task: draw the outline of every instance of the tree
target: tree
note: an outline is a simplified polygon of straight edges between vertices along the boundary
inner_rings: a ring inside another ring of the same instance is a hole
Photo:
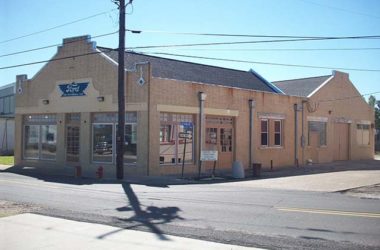
[[[380,101],[377,101],[375,97],[372,95],[371,95],[368,100],[369,105],[375,109],[375,128],[379,130],[380,130]]]

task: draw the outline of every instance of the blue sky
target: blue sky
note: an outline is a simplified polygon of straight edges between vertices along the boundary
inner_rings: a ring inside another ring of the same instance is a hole
[[[134,0],[133,13],[127,15],[127,28],[148,31],[188,32],[266,35],[323,36],[347,36],[380,35],[380,0],[337,0],[333,1],[317,0],[240,0],[236,1],[218,0],[159,0]],[[348,48],[380,48],[380,39],[365,40],[316,41],[280,43],[266,43],[183,48],[162,48],[139,50],[143,52],[161,52],[262,62],[323,66],[331,67],[331,69],[317,69],[264,65],[252,63],[239,63],[194,59],[176,58],[178,59],[243,70],[253,69],[269,81],[289,79],[331,74],[333,68],[355,68],[380,70],[380,49],[368,50],[321,50],[317,51],[283,50],[284,49],[325,49]],[[63,38],[86,34],[93,36],[104,34],[118,30],[118,14],[115,4],[108,0],[67,0],[63,1],[53,0],[26,0],[20,1],[0,0],[0,55],[49,45],[60,44]],[[209,37],[155,33],[146,33],[138,34],[127,33],[126,42],[127,47],[155,45],[194,43],[247,41],[261,40],[257,38],[220,37]],[[342,70],[349,73],[351,80],[362,94],[380,91],[380,72],[365,72]],[[56,51],[56,47],[18,55],[0,57],[0,67],[50,59]],[[44,64],[39,64],[0,70],[0,86],[14,82],[16,74],[27,74],[31,78]],[[66,26],[8,42],[6,40],[43,30],[102,12],[106,13]],[[113,48],[118,47],[118,38],[116,34],[95,39],[98,45]],[[380,100],[380,94],[375,95]]]

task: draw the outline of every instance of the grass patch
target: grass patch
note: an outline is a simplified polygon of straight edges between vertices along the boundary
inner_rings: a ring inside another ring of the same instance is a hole
[[[14,165],[14,156],[0,156],[0,165]]]

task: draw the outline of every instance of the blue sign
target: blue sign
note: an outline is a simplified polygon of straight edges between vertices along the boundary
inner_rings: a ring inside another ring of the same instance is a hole
[[[181,122],[180,124],[186,129],[192,129],[193,125],[193,123],[191,122]]]
[[[79,83],[71,82],[73,83],[65,84],[59,84],[59,89],[60,89],[62,93],[61,97],[82,96],[84,96],[87,94],[84,92],[87,88],[89,83],[87,82]]]

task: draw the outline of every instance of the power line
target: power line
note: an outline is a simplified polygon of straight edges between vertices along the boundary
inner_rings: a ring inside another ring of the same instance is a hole
[[[111,9],[111,10],[99,13],[86,17],[79,19],[66,23],[49,28],[31,33],[27,34],[17,37],[1,41],[0,40],[0,44],[6,43],[12,41],[27,37],[45,32],[55,29],[63,27],[69,25],[86,20],[102,15],[106,14],[115,10],[117,9]]]
[[[380,69],[372,69],[350,68],[335,67],[319,66],[308,65],[290,64],[279,63],[265,62],[255,61],[241,60],[233,59],[219,58],[209,57],[197,56],[177,54],[158,52],[139,52],[139,53],[147,55],[151,54],[164,55],[179,57],[191,58],[200,59],[220,61],[236,62],[241,63],[259,64],[277,66],[296,67],[307,68],[328,69],[356,71],[369,72],[380,72]],[[55,58],[53,59],[40,61],[21,64],[8,66],[0,67],[0,70],[19,67],[26,66],[43,63],[68,59],[78,57],[103,53],[108,53],[106,52],[99,51],[82,54],[80,54],[59,58]],[[117,49],[110,49],[110,51],[117,51]]]
[[[200,36],[233,37],[239,37],[262,38],[288,38],[301,39],[299,38],[308,39],[345,39],[366,38],[379,38],[379,35],[356,36],[305,36],[283,35],[269,35],[247,34],[239,34],[217,33],[210,33],[188,32],[176,32],[157,30],[138,30],[126,29],[126,31],[133,33],[131,34],[152,33],[164,34],[181,35],[189,35]]]
[[[331,40],[335,40],[356,39],[379,39],[380,37],[380,36],[359,36],[355,37],[341,37],[319,38],[306,38],[292,39],[272,40],[250,41],[227,42],[221,42],[205,43],[183,44],[160,45],[155,45],[143,46],[131,47],[127,49],[142,49],[163,48],[185,47],[206,46],[228,45],[245,44],[267,43],[292,42],[312,41]]]
[[[14,55],[31,52],[45,49],[54,47],[61,46],[61,44],[52,44],[54,45],[50,45],[37,48],[31,49],[15,52],[10,53],[6,54],[0,55],[0,58],[3,57]],[[98,35],[90,38],[97,38],[112,35],[118,33],[118,31],[116,31],[114,32]],[[83,41],[88,39],[87,36],[86,38],[75,40],[66,43],[66,44],[78,42]]]
[[[264,48],[258,49],[236,49],[232,48],[228,49],[213,49],[209,48],[205,49],[199,48],[201,49],[182,49],[180,50],[193,51],[355,51],[376,50],[380,50],[380,47],[376,47],[370,48],[372,47],[368,47],[366,48],[280,48],[278,49],[274,48],[262,49]]]
[[[39,61],[27,63],[15,65],[0,67],[0,70],[6,69],[19,67],[32,65],[44,63],[50,62],[63,60],[70,59],[74,58],[79,57],[85,56],[98,54],[103,53],[100,51],[95,51],[97,52],[92,52],[81,54],[74,55],[65,57],[57,58],[55,58],[48,60]]]
[[[294,64],[290,64],[276,63],[268,62],[252,61],[244,60],[230,59],[222,58],[208,57],[198,56],[186,55],[169,53],[155,52],[146,52],[142,54],[150,54],[165,55],[170,56],[181,57],[199,59],[213,60],[220,61],[236,62],[243,63],[259,64],[268,65],[278,66],[295,67],[310,68],[327,69],[346,70],[353,71],[374,72],[380,72],[380,69],[371,69],[349,68],[333,67],[323,66],[304,65]]]
[[[310,4],[311,4],[327,8],[334,9],[340,11],[349,13],[357,15],[365,16],[375,18],[380,19],[380,17],[379,16],[371,15],[369,14],[356,11],[354,11],[346,9],[324,4],[318,3],[312,1],[304,0],[299,0]]]
[[[380,36],[363,36],[341,37],[329,37],[303,38],[280,40],[249,41],[231,42],[204,43],[194,44],[188,44],[166,45],[158,45],[146,46],[132,47],[126,48],[130,50],[137,49],[163,48],[188,47],[200,46],[227,45],[246,44],[265,43],[288,42],[293,42],[315,40],[329,40],[352,39],[379,39]],[[26,50],[0,55],[0,58],[3,57],[25,53],[41,50],[53,47],[59,46],[62,44],[52,44],[54,45],[49,45],[41,47]],[[275,51],[286,50],[319,50],[375,50],[380,48],[349,48],[345,49],[271,49]],[[112,32],[110,33],[104,34],[92,37],[92,38],[96,38],[111,35],[118,32]],[[244,49],[234,49],[237,50],[246,50]],[[259,49],[251,49],[254,50],[261,50]]]

